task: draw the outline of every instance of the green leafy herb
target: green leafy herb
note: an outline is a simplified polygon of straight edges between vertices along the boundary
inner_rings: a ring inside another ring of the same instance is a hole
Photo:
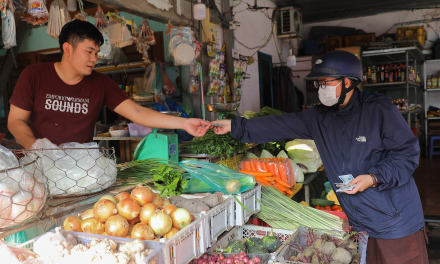
[[[223,155],[229,158],[235,154],[239,154],[247,152],[246,144],[241,143],[234,138],[228,133],[221,135],[216,135],[212,130],[208,130],[208,132],[202,137],[196,138],[192,141],[187,142],[183,144],[182,149],[183,153],[198,154],[205,154],[215,156],[219,156],[223,157]]]
[[[171,167],[169,167],[164,164],[152,170],[156,173],[153,176],[155,183],[156,189],[161,192],[161,196],[176,196],[180,195],[182,191],[188,184],[189,180],[183,178],[182,173],[175,170]]]

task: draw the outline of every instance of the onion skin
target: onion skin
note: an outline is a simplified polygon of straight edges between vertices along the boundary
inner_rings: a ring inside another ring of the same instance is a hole
[[[98,220],[95,218],[89,218],[87,219],[82,221],[81,223],[81,227],[83,231],[83,232],[88,233],[96,234],[100,234],[104,232],[104,224],[103,224]]]
[[[152,215],[156,212],[157,208],[153,203],[146,203],[141,209],[139,216],[142,223],[148,223]]]
[[[167,198],[162,197],[162,201],[163,203],[162,207],[164,207],[170,204],[171,204],[170,200]]]
[[[161,209],[163,210],[169,215],[175,210],[178,208],[174,205],[170,204],[165,206]]]
[[[119,215],[114,215],[109,217],[105,223],[105,231],[109,236],[124,237],[128,234],[129,226],[127,220],[123,217]]]
[[[130,198],[130,193],[126,192],[122,192],[118,193],[115,197],[115,198],[117,202],[117,203],[126,198]]]
[[[148,224],[153,230],[156,236],[162,236],[169,232],[171,230],[172,226],[172,221],[171,217],[161,210],[152,215],[150,219]]]
[[[174,235],[178,232],[180,231],[176,228],[174,227],[172,227],[170,231],[164,235],[164,238],[168,239]]]
[[[130,198],[125,198],[116,205],[117,210],[119,215],[120,215],[129,220],[135,219],[139,214],[140,213],[140,209],[139,205],[134,199]]]
[[[90,218],[94,218],[94,216],[93,209],[89,209],[83,212],[84,213],[79,214],[79,218],[82,220],[85,220]]]
[[[154,194],[150,188],[145,186],[140,185],[132,190],[131,195],[130,193],[131,198],[138,202],[139,205],[142,206],[153,201],[153,194]]]
[[[130,224],[128,225],[134,225],[140,222],[139,214],[137,217],[131,220],[126,219],[128,220],[126,221]]]
[[[190,223],[191,223],[192,219],[191,215],[188,210],[187,210],[183,208],[177,208],[177,209],[173,211],[170,215],[171,219],[172,219],[173,227],[174,227],[180,230],[181,229],[185,227]]]
[[[235,194],[238,193],[241,187],[241,182],[239,180],[233,179],[231,179],[226,182],[226,191],[231,194]]]
[[[116,204],[117,202],[117,200],[114,196],[110,195],[106,195],[102,196],[99,200],[99,201],[104,200],[109,200]]]
[[[163,205],[162,197],[159,194],[155,193],[153,195],[153,199],[152,203],[156,205],[159,208],[161,208]]]
[[[155,234],[153,230],[148,224],[142,223],[137,223],[133,228],[130,234],[131,234],[131,238],[135,239],[148,240],[152,240],[155,238]]]
[[[79,217],[75,216],[69,216],[64,220],[63,225],[63,229],[65,230],[79,232],[83,232],[81,225],[82,221]]]
[[[109,217],[117,214],[117,211],[116,204],[109,200],[101,200],[96,203],[93,208],[93,211],[95,218],[102,222],[106,222],[106,221]]]

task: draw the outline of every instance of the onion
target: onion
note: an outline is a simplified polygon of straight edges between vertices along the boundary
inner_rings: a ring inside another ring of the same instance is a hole
[[[96,203],[93,208],[94,217],[100,221],[105,222],[109,217],[117,214],[116,204],[109,200],[101,200]]]
[[[151,189],[149,187],[143,186],[140,183],[140,185],[132,190],[131,194],[131,198],[138,202],[139,205],[142,206],[153,201],[153,193]]]
[[[162,236],[164,235],[170,231],[172,227],[172,220],[170,216],[166,214],[163,210],[161,210],[152,215],[148,223],[153,230],[156,236]]]
[[[99,201],[104,200],[109,200],[116,204],[118,202],[116,198],[114,196],[110,195],[106,195],[102,196],[99,200]]]
[[[134,225],[140,222],[140,218],[139,215],[133,219],[129,220],[127,218],[127,222],[130,224],[128,225]]]
[[[126,198],[130,198],[130,194],[127,192],[122,192],[118,193],[115,197],[116,201],[119,202],[124,199]]]
[[[161,208],[163,205],[162,197],[158,194],[157,193],[153,193],[153,199],[152,203],[154,204],[159,208]]]
[[[162,197],[163,206],[162,204],[163,207],[172,203],[170,201],[168,198]]]
[[[174,235],[178,232],[179,232],[179,229],[178,229],[174,227],[172,227],[170,231],[164,235],[164,238],[168,239]]]
[[[231,194],[235,194],[239,192],[241,186],[241,182],[238,180],[234,179],[231,179],[226,182],[226,191]]]
[[[155,236],[153,229],[147,224],[143,223],[137,223],[133,228],[131,232],[131,237],[134,239],[148,240],[152,240],[156,237]]]
[[[81,224],[82,220],[79,217],[75,216],[69,216],[64,220],[63,225],[64,230],[79,232],[82,232]]]
[[[89,209],[83,212],[84,213],[79,214],[79,218],[82,220],[84,220],[90,218],[94,218],[94,216],[93,209]]]
[[[117,203],[116,207],[118,211],[118,214],[122,216],[128,220],[131,220],[135,218],[139,215],[140,211],[140,209],[139,205],[134,199],[130,198],[126,198]]]
[[[109,217],[105,223],[105,232],[110,236],[125,237],[128,233],[129,225],[126,219],[123,217],[119,215],[113,215]]]
[[[81,229],[86,233],[100,234],[104,232],[104,226],[100,221],[95,218],[90,218],[83,220],[81,223]]]
[[[180,230],[181,229],[188,225],[191,221],[191,215],[188,210],[187,210],[183,208],[176,208],[170,215],[170,216],[172,220],[173,227],[174,227]]]
[[[163,210],[169,215],[176,209],[178,208],[175,205],[171,204],[165,206],[161,209]]]
[[[142,223],[148,223],[150,219],[150,217],[156,212],[157,206],[152,203],[146,203],[141,209],[139,216]]]

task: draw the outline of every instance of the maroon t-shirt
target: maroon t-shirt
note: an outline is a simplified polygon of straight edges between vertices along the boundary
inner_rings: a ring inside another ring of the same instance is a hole
[[[77,85],[68,85],[61,80],[55,70],[54,63],[43,63],[28,66],[24,69],[15,87],[11,98],[10,103],[24,110],[31,111],[30,124],[32,130],[36,138],[47,138],[52,142],[57,145],[68,142],[76,142],[83,143],[92,141],[96,122],[103,107],[106,106],[112,111],[127,98],[126,94],[121,90],[117,84],[106,75],[93,71],[91,75],[84,77]]]

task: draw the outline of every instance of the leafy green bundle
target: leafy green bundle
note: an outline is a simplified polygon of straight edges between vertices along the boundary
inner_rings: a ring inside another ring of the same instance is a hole
[[[196,138],[192,141],[185,142],[182,147],[182,152],[190,154],[205,154],[215,156],[221,156],[226,155],[228,158],[232,156],[236,153],[237,154],[245,153],[247,150],[246,144],[241,143],[234,138],[228,133],[221,135],[216,135],[211,129],[202,137]]]

